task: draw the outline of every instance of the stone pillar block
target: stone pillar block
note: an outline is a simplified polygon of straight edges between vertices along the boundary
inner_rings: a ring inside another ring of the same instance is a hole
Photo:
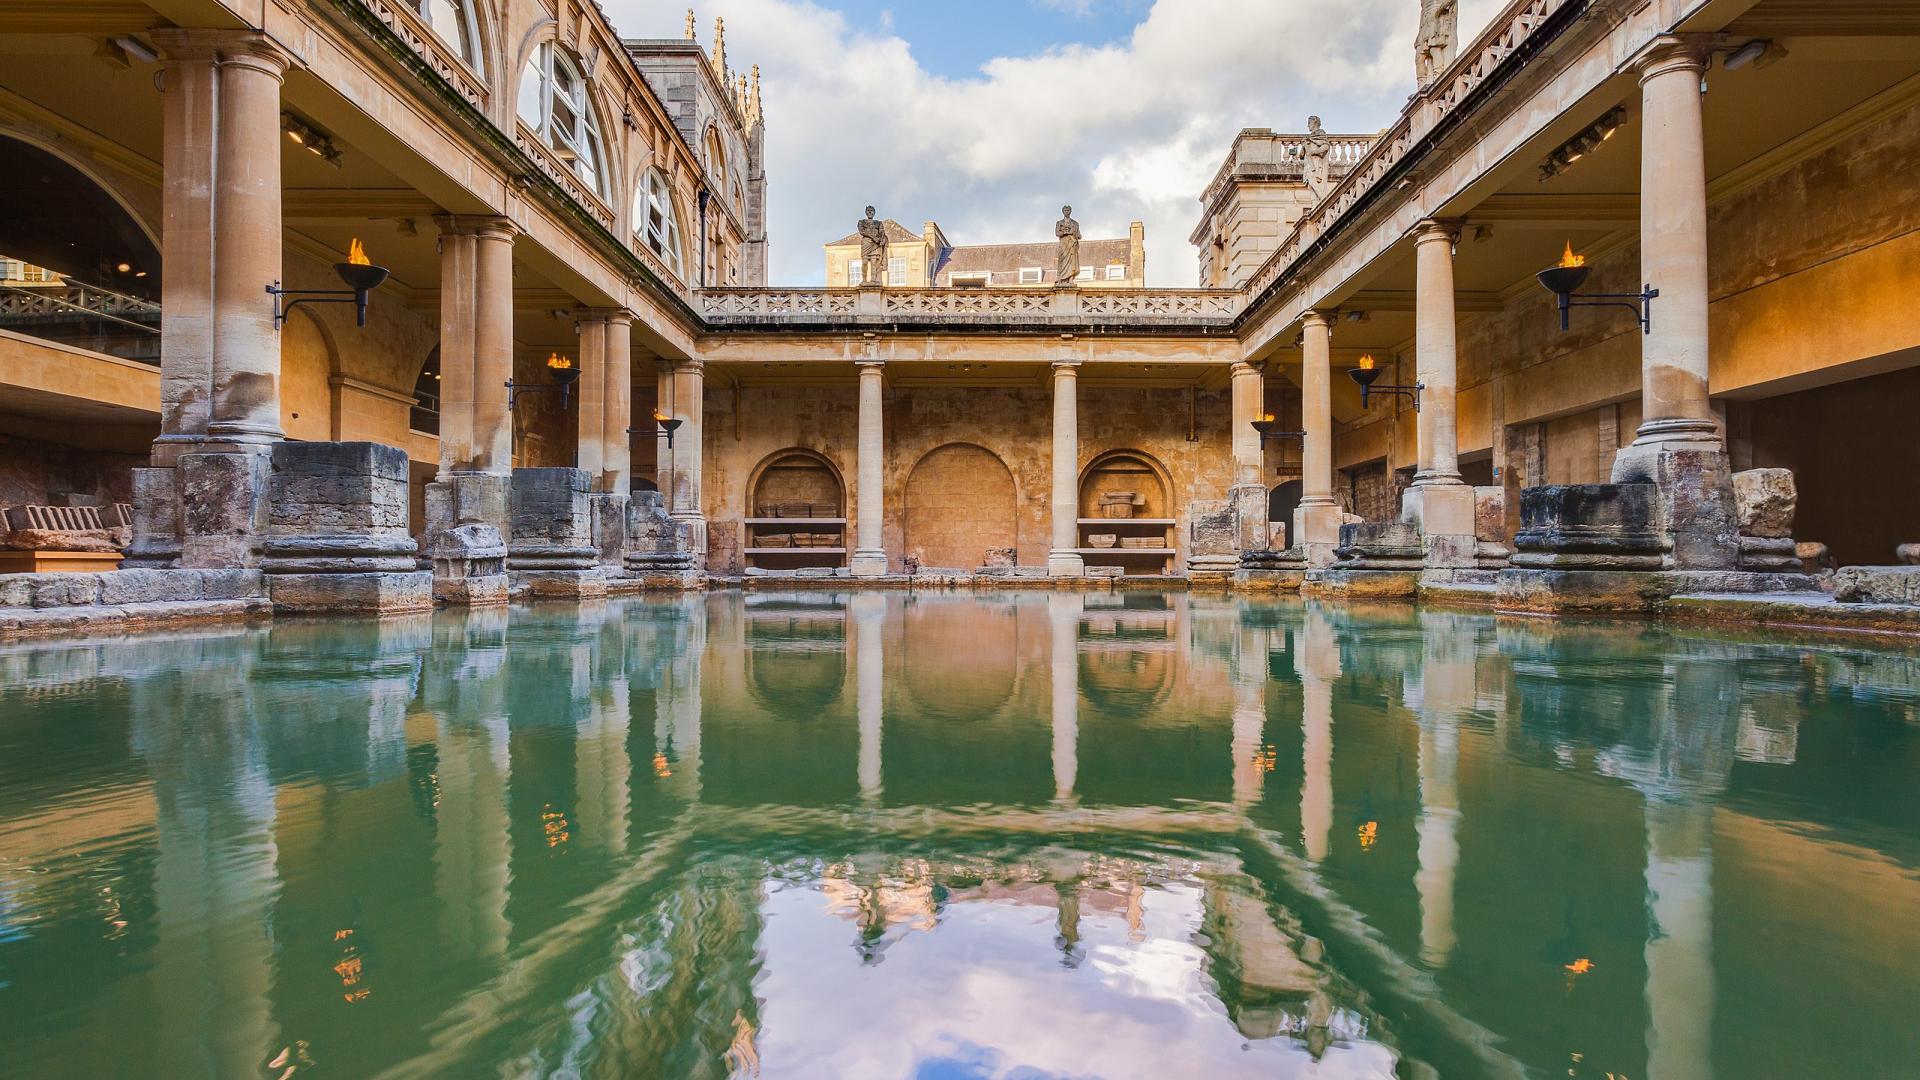
[[[183,454],[176,469],[180,506],[181,544],[180,567],[195,569],[250,568],[259,565],[259,548],[267,517],[267,495],[271,458],[255,449]]]
[[[1297,538],[1294,545],[1309,568],[1324,568],[1334,564],[1345,515],[1337,504],[1328,503],[1317,505],[1301,505],[1296,509],[1293,534]]]
[[[591,543],[597,551],[599,564],[613,574],[623,571],[626,551],[628,510],[630,501],[629,495],[613,492],[595,492],[588,495]]]
[[[1656,461],[1656,482],[1660,491],[1661,522],[1672,570],[1732,570],[1738,562],[1740,531],[1729,456],[1722,449],[1683,447],[1660,452]]]
[[[163,569],[177,567],[181,554],[181,511],[176,469],[169,468],[136,468],[131,470],[134,513],[132,536],[122,569]]]
[[[1268,520],[1270,495],[1264,484],[1235,484],[1229,491],[1229,499],[1236,517],[1236,551],[1241,554],[1268,550],[1271,546],[1271,528]]]
[[[606,595],[605,575],[600,566],[598,549],[592,543],[591,512],[588,497],[590,478],[584,470],[569,468],[520,468],[513,471],[509,502],[510,527],[507,562],[517,588],[523,587],[535,597],[583,598]]]
[[[1199,584],[1210,583],[1225,584],[1239,567],[1240,521],[1233,500],[1202,500],[1189,503],[1189,538],[1187,566],[1189,580]]]
[[[1427,553],[1421,529],[1412,522],[1401,521],[1388,523],[1370,522],[1343,524],[1339,531],[1340,541],[1335,553],[1338,568],[1345,570],[1388,570],[1392,571],[1421,570],[1426,563]]]
[[[475,605],[506,603],[510,587],[505,569],[509,476],[490,473],[456,472],[427,486],[425,494],[425,524],[421,548],[433,566],[435,599],[446,604]]]
[[[1507,564],[1512,552],[1507,542],[1506,493],[1504,486],[1483,486],[1474,488],[1474,511],[1475,565],[1481,569],[1503,569]]]
[[[1522,528],[1515,538],[1516,553],[1511,560],[1513,567],[1525,569],[1660,570],[1663,564],[1663,544],[1659,529],[1660,493],[1654,484],[1592,484],[1588,485],[1549,485],[1523,489],[1521,503]]]
[[[1421,535],[1426,567],[1436,569],[1472,568],[1475,563],[1476,529],[1474,489],[1464,484],[1415,484],[1403,496],[1402,521],[1415,527]]]
[[[417,544],[408,532],[408,457],[400,449],[371,442],[285,442],[274,444],[270,453],[269,512],[262,559],[268,594],[277,610],[301,612],[394,612],[426,609],[432,607],[432,575],[417,569]]]

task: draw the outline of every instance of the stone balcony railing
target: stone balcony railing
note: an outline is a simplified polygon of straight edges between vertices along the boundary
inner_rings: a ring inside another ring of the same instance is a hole
[[[826,330],[837,328],[912,325],[952,329],[972,327],[1023,328],[1120,327],[1145,333],[1225,331],[1240,313],[1245,295],[1239,290],[1179,289],[987,288],[872,288],[716,288],[699,291],[696,306],[703,319],[715,329]]]

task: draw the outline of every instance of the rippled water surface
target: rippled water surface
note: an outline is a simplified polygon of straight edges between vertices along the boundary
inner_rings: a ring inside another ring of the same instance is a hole
[[[1913,650],[1754,642],[1727,634],[1521,621],[1442,613],[1158,596],[832,594],[693,598],[0,647],[0,1076],[24,1076],[1509,1077],[1646,1078],[1916,1076],[1920,1055],[1920,658]]]

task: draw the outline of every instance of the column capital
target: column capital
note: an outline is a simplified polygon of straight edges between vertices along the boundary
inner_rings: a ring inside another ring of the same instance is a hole
[[[1071,376],[1076,374],[1083,361],[1077,357],[1068,359],[1058,359],[1051,361],[1051,367],[1055,376],[1064,375]]]
[[[276,75],[293,63],[294,57],[266,34],[252,29],[220,29],[167,27],[152,30],[150,34],[160,52],[162,64],[223,62],[250,63]]]
[[[690,359],[677,359],[669,361],[671,369],[675,374],[683,374],[704,375],[705,365],[703,361],[696,358]]]
[[[576,319],[583,324],[590,322],[599,323],[625,322],[630,324],[634,319],[634,313],[627,309],[616,307],[581,307],[576,309]]]
[[[1450,245],[1457,244],[1464,223],[1458,219],[1424,219],[1415,226],[1413,234],[1416,244],[1425,244],[1443,240]]]
[[[433,217],[443,235],[472,235],[480,238],[510,242],[515,239],[521,230],[509,217],[493,215],[442,214]]]
[[[1303,326],[1315,326],[1330,328],[1336,320],[1336,313],[1330,310],[1318,309],[1312,309],[1302,313],[1301,318]]]
[[[1712,47],[1719,41],[1718,35],[1696,34],[1671,34],[1654,38],[1629,64],[1642,84],[1655,77],[1676,72],[1690,72],[1696,75],[1704,74],[1710,60]]]
[[[1264,363],[1241,360],[1230,364],[1230,373],[1233,378],[1256,376],[1263,374]]]
[[[864,357],[854,360],[855,364],[860,368],[860,374],[865,375],[870,373],[879,375],[886,366],[886,361],[875,357]]]

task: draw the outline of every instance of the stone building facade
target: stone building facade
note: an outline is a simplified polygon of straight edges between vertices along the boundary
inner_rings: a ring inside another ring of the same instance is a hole
[[[273,572],[268,529],[384,553],[395,524],[384,510],[353,535],[313,531],[275,493],[309,486],[400,499],[444,599],[482,599],[514,573],[579,587],[777,570],[893,579],[916,567],[1078,579],[1113,572],[1199,581],[1274,569],[1337,585],[1378,569],[1457,585],[1505,557],[1550,576],[1592,554],[1553,546],[1599,528],[1639,570],[1728,575],[1816,540],[1834,561],[1888,564],[1919,534],[1911,457],[1898,409],[1914,388],[1915,187],[1900,170],[1920,144],[1920,48],[1864,12],[1811,13],[1801,4],[1513,0],[1374,136],[1330,136],[1327,169],[1310,177],[1300,136],[1244,131],[1202,199],[1202,289],[1147,288],[1143,238],[1082,241],[1083,263],[1124,242],[1126,276],[1064,288],[997,277],[1029,254],[952,246],[937,225],[888,233],[909,258],[904,284],[843,288],[847,256],[829,247],[827,288],[764,285],[764,130],[754,85],[690,39],[622,39],[596,4],[519,0],[505,5],[293,2],[239,28],[225,5],[120,5],[56,20],[0,11],[0,46],[20,88],[0,91],[0,155],[72,197],[0,234],[0,249],[83,283],[101,266],[164,270],[147,312],[89,293],[71,314],[158,339],[158,356],[126,356],[22,322],[0,323],[0,431],[7,499],[133,503],[132,564]],[[1791,536],[1737,508],[1733,472],[1788,468],[1799,488]],[[1586,261],[1566,309],[1534,276],[1572,254]],[[357,307],[341,289],[357,252],[390,273]],[[37,254],[54,228],[85,240],[90,254],[71,267]],[[393,446],[407,457],[356,451],[275,455],[287,440]],[[294,467],[341,472],[336,485],[274,483]],[[1596,505],[1619,521],[1574,520]]]
[[[953,245],[937,222],[927,220],[918,236],[893,219],[883,219],[887,240],[885,259],[888,286],[914,288],[940,287],[971,288],[1056,285],[1057,281],[1057,243]],[[1078,287],[1100,289],[1138,289],[1146,287],[1144,222],[1131,222],[1128,237],[1080,240]],[[827,287],[844,288],[862,284],[862,245],[857,231],[823,246]]]

